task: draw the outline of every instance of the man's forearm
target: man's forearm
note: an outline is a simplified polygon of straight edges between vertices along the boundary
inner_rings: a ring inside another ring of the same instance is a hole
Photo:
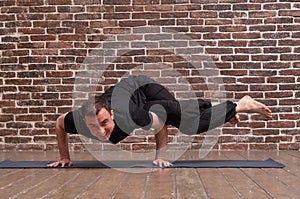
[[[156,146],[156,159],[164,159],[167,148],[168,134],[166,125],[164,125],[164,126],[160,131],[155,134]]]
[[[58,145],[60,157],[60,159],[70,159],[68,144],[68,133],[65,131],[64,126],[64,119],[65,115],[61,115],[57,120],[55,128],[56,128],[56,132]]]
[[[70,159],[68,144],[68,134],[66,132],[58,131],[57,134],[58,147],[59,149],[60,159]]]

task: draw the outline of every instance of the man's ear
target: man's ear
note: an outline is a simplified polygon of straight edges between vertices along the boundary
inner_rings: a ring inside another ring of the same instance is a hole
[[[113,121],[114,118],[114,111],[112,110],[111,109],[110,114]]]

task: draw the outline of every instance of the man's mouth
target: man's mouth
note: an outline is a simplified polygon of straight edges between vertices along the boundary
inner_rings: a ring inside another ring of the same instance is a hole
[[[106,141],[107,139],[108,141],[107,134],[105,131],[104,133],[100,133],[95,137],[97,137],[102,141]]]

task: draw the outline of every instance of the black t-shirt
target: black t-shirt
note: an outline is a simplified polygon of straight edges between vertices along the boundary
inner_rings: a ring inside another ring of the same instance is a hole
[[[110,107],[114,112],[115,123],[115,127],[109,139],[114,144],[126,138],[134,130],[140,128],[147,130],[151,129],[152,121],[152,116],[148,110],[152,107],[148,105],[165,101],[166,106],[170,100],[176,102],[177,102],[173,96],[162,86],[158,84],[151,79],[145,76],[131,76],[122,80],[114,86],[110,88],[102,94],[108,102]],[[64,123],[66,132],[73,134],[81,134],[89,138],[98,139],[91,134],[83,119],[81,108],[78,109],[70,112],[66,115]],[[159,116],[163,114],[156,111]]]
[[[164,87],[153,80],[145,76],[131,76],[122,80],[113,87],[107,90],[103,95],[109,103],[110,107],[114,112],[114,117],[115,127],[109,139],[112,143],[116,144],[131,134],[133,130],[140,128],[147,130],[151,129],[152,121],[152,115],[150,111],[155,113],[167,125],[171,125],[178,128],[182,132],[188,134],[196,134],[198,130],[199,124],[200,111],[211,107],[211,103],[203,100],[187,100],[177,101],[171,93]],[[83,119],[81,110],[80,108],[67,114],[64,121],[66,133],[81,134],[89,138],[98,139],[90,133]]]

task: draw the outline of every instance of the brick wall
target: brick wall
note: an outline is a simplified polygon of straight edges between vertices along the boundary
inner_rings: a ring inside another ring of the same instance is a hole
[[[300,29],[300,3],[295,0],[162,0],[40,0],[0,0],[0,50],[1,55],[0,70],[0,145],[2,150],[46,150],[57,149],[54,128],[56,119],[60,114],[71,110],[91,94],[101,92],[124,76],[140,74],[151,76],[171,90],[177,98],[201,97],[214,101],[222,101],[228,99],[238,99],[247,94],[269,105],[274,113],[274,120],[266,122],[256,115],[241,115],[243,121],[235,127],[227,124],[211,133],[218,141],[214,148],[219,149],[265,150],[272,149],[282,150],[287,149],[299,150],[300,146]],[[139,130],[119,145],[127,149],[154,148],[154,137]],[[177,133],[176,129],[170,128],[170,141],[174,146],[192,142],[192,147],[199,148],[209,134],[202,134],[191,138]],[[81,139],[77,136],[70,136],[71,149],[80,150],[84,148]],[[104,149],[109,149],[111,145],[103,145]]]

